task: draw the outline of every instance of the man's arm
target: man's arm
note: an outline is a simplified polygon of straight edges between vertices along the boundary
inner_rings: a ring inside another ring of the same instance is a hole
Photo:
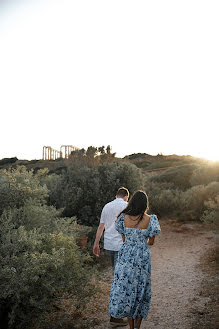
[[[100,253],[99,242],[104,230],[105,226],[105,224],[104,223],[100,223],[98,228],[97,230],[96,237],[93,248],[93,254],[98,257],[100,256]]]

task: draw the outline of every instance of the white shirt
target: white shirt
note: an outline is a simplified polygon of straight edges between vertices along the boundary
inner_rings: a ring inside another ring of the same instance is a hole
[[[104,223],[105,225],[104,240],[104,249],[108,250],[117,251],[118,251],[123,243],[122,237],[120,233],[115,229],[115,222],[117,219],[118,214],[127,207],[128,203],[121,198],[116,198],[116,199],[106,204],[103,209],[101,214],[100,223]]]

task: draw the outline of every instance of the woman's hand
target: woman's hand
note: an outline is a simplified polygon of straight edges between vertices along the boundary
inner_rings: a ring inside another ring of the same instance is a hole
[[[154,244],[155,236],[151,237],[149,237],[147,241],[148,246],[149,245],[153,245]]]

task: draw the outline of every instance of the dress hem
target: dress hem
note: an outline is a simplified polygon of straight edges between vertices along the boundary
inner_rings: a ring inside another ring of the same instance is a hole
[[[126,318],[130,318],[134,320],[137,318],[139,318],[146,319],[148,315],[148,312],[147,315],[143,316],[142,315],[138,315],[134,317],[131,317],[129,314],[125,313],[121,314],[118,316],[119,315],[114,315],[111,313],[108,314],[111,316],[111,317],[121,319]]]

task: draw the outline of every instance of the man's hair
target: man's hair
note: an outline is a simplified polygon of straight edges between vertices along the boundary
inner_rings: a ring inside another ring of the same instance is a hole
[[[129,196],[129,192],[127,188],[123,187],[122,187],[120,188],[119,188],[116,194],[117,198],[118,197],[124,198],[125,196]]]
[[[117,218],[119,218],[119,217],[122,213],[127,214],[130,216],[138,216],[138,221],[136,225],[137,226],[143,218],[144,214],[148,209],[149,204],[147,194],[143,191],[140,190],[136,191],[129,202],[127,207],[123,210],[120,213]]]

